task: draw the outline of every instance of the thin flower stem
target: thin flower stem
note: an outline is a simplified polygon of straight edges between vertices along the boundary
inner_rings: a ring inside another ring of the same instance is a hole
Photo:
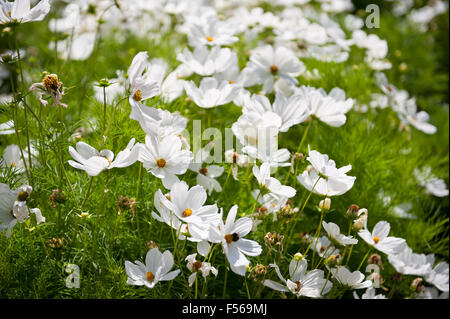
[[[326,280],[321,290],[320,294],[321,296],[323,292],[329,280],[329,279],[331,272],[332,271],[328,270],[328,274],[327,275]]]
[[[225,299],[226,294],[227,282],[228,273],[226,265],[225,266],[225,276],[223,286],[222,299]]]
[[[222,188],[222,192],[220,193],[218,198],[217,201],[218,202],[220,201],[227,185],[232,169],[232,165],[234,164],[231,164],[229,169],[228,172],[225,182]]]
[[[31,156],[31,147],[29,133],[28,116],[27,109],[25,106],[24,108],[25,129],[27,142],[28,151],[29,169],[30,181],[33,187],[32,165]],[[13,27],[13,34],[14,44],[15,50],[17,54],[17,61],[19,69],[21,79],[22,89],[22,95],[26,94],[25,93],[25,85],[22,66],[21,61],[20,51],[18,47],[17,38],[17,30],[15,24]],[[25,96],[23,96],[23,100],[25,100]]]
[[[314,190],[314,189],[318,182],[321,178],[322,177],[319,177],[313,186],[313,187],[309,193],[308,196],[304,202],[301,209],[298,214],[300,217],[303,212]],[[295,229],[296,223],[297,225],[298,220],[295,220],[293,224],[293,225],[288,232],[289,235],[288,238],[292,238],[292,233]],[[309,250],[309,247],[308,248]]]
[[[103,131],[105,135],[106,125],[106,88],[107,87],[103,86],[103,112],[104,110],[103,115]]]
[[[194,299],[197,299],[198,297],[198,273],[196,274],[195,283],[195,295]]]
[[[261,191],[260,191],[255,199],[255,201],[252,209],[251,218],[253,219],[254,214],[258,200],[261,194]]]
[[[85,197],[81,205],[81,208],[82,210],[89,197],[92,185],[93,179],[95,177],[91,176],[89,182],[88,187],[86,192]]]
[[[139,169],[137,185],[136,190],[136,199],[135,197],[136,205],[137,206],[137,205],[139,194],[141,184],[142,170],[143,164],[141,161],[139,164]],[[136,208],[135,211],[136,224],[138,232],[139,234],[140,232],[140,225],[138,215],[138,211],[137,207]]]
[[[245,275],[244,279],[246,290],[248,299],[252,299],[251,298],[248,287],[247,281],[247,277]]]
[[[301,140],[297,149],[297,153],[300,152],[300,151],[307,136],[310,128],[313,121],[311,119],[308,124]]]
[[[369,255],[372,250],[372,248],[371,248],[367,251],[366,255],[365,255],[357,269],[359,271],[365,261]]]

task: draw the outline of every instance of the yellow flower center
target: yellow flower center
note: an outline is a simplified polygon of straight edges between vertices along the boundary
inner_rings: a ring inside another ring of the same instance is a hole
[[[207,36],[206,39],[207,41],[212,42],[214,40],[213,37]]]
[[[272,65],[270,68],[270,72],[274,75],[278,73],[278,67],[276,65]]]
[[[139,102],[140,101],[142,100],[142,95],[140,90],[137,90],[133,96],[133,98],[134,100]]]
[[[184,217],[188,217],[192,215],[192,210],[188,208],[187,208],[183,211],[182,216]]]
[[[373,239],[376,245],[378,243],[380,239],[378,238],[380,237],[376,236],[374,237],[373,238]]]
[[[229,80],[228,82],[229,84],[233,84],[235,82],[233,80]]]
[[[166,165],[166,161],[164,159],[160,158],[158,159],[157,160],[157,166],[161,168],[165,167]]]
[[[152,272],[148,272],[147,271],[146,276],[147,281],[151,282],[153,281],[155,277],[153,273]]]
[[[8,16],[11,17],[11,11],[8,11]]]

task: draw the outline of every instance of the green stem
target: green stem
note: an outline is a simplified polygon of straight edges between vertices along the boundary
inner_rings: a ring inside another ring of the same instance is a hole
[[[89,197],[92,185],[93,179],[95,177],[91,176],[89,182],[88,187],[86,192],[85,197],[81,205],[81,208],[82,210]]]
[[[359,271],[365,261],[369,255],[372,250],[372,248],[371,248],[367,251],[366,255],[365,255],[357,269]]]

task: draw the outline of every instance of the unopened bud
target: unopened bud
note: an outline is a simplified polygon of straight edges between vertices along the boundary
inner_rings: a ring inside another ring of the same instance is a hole
[[[423,279],[419,277],[418,277],[412,281],[410,289],[411,288],[414,291],[419,292],[423,290],[424,288],[423,283]]]
[[[314,170],[314,167],[312,165],[308,165],[306,169],[308,172],[309,173]]]
[[[320,210],[323,211],[329,211],[331,207],[331,199],[327,197],[328,198],[324,198],[326,199],[320,201],[319,206]]]
[[[341,258],[340,254],[336,254],[328,257],[325,262],[327,265],[331,267],[336,266],[339,264],[340,256]]]
[[[362,220],[360,219],[356,220],[353,224],[353,229],[356,231],[360,231],[364,226],[364,224]]]
[[[300,261],[304,259],[304,257],[301,253],[297,253],[294,255],[294,259],[297,261]]]

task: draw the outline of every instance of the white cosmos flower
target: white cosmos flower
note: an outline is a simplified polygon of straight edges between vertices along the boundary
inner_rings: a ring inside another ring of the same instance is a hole
[[[25,172],[25,165],[22,158],[19,146],[15,144],[11,144],[4,149],[2,158],[0,160],[0,167],[5,168],[10,168],[17,173],[21,173]],[[37,165],[38,163],[36,158],[38,154],[37,150],[36,150],[31,143],[30,147],[31,151],[31,160],[33,165]],[[28,166],[29,160],[28,146],[22,150],[25,161]]]
[[[43,217],[39,208],[28,209],[26,201],[32,191],[32,187],[27,185],[22,186],[16,190],[11,190],[7,184],[0,183],[0,232],[3,232],[6,228],[6,237],[10,237],[12,229],[18,222],[23,223],[28,218],[30,213],[35,213],[37,225],[47,220]]]
[[[203,186],[207,190],[209,195],[211,195],[212,191],[221,192],[222,188],[220,184],[216,179],[222,175],[224,170],[224,166],[212,165],[206,165],[202,163],[209,163],[211,158],[210,152],[213,146],[214,146],[212,142],[210,142],[203,148],[198,151],[194,158],[193,162],[189,165],[189,169],[197,173],[197,184]]]
[[[31,4],[30,0],[16,0],[12,2],[2,0],[0,3],[0,24],[4,24],[16,22],[21,23],[36,21],[42,21],[50,10],[50,5],[48,0],[41,0],[35,7],[31,8]]]
[[[302,96],[309,109],[311,115],[315,116],[321,121],[331,126],[336,127],[344,125],[346,121],[346,114],[353,106],[354,100],[350,98],[346,99],[344,90],[337,88],[333,88],[328,95],[324,90],[302,86],[295,92]]]
[[[260,190],[256,189],[252,191],[252,195],[258,202],[261,206],[259,209],[263,208],[264,214],[273,214],[273,220],[276,221],[277,219],[277,213],[288,203],[288,198],[284,196],[279,195],[272,193],[268,193],[263,195],[257,196],[260,194]]]
[[[205,108],[210,108],[232,102],[237,96],[240,90],[239,86],[230,83],[225,81],[220,83],[214,78],[211,77],[207,78],[202,79],[198,88],[193,81],[185,82],[184,86],[186,93],[193,102],[200,107]]]
[[[267,112],[275,113],[281,119],[281,123],[279,129],[280,132],[287,132],[289,128],[305,121],[310,114],[307,103],[301,95],[295,95],[295,94],[288,98],[281,92],[277,92],[273,106],[265,95],[254,95],[251,97],[244,98],[244,102],[243,113],[249,115],[254,113],[259,115],[262,117]]]
[[[338,225],[334,223],[330,222],[331,223],[326,223],[324,220],[322,223],[323,227],[332,241],[334,241],[343,246],[349,245],[353,245],[358,243],[358,240],[353,238],[352,236],[346,236],[340,233],[340,229]]]
[[[209,229],[218,225],[220,217],[218,213],[218,209],[216,204],[212,205],[204,205],[207,198],[206,190],[201,186],[197,185],[189,189],[189,187],[183,180],[174,184],[173,185],[170,191],[170,200],[167,199],[162,201],[162,204],[171,212],[183,223],[187,224],[187,228],[189,233],[196,241],[207,240],[209,236]]]
[[[283,284],[270,280],[264,280],[263,284],[268,287],[278,291],[286,292],[290,291],[298,297],[303,296],[313,298],[319,298],[330,291],[332,287],[332,283],[324,278],[324,274],[323,270],[315,269],[306,273],[307,267],[307,262],[305,259],[301,260],[297,260],[293,258],[290,263],[289,268],[289,279],[284,279],[280,272],[279,267],[275,264],[270,264],[271,267],[275,268],[277,274],[279,278],[283,283]]]
[[[376,34],[371,34],[367,35],[365,31],[359,30],[354,30],[352,34],[352,38],[354,42],[357,47],[366,49],[367,55],[373,58],[381,59],[385,58],[388,52],[388,46],[386,41],[380,39]]]
[[[352,188],[356,177],[346,175],[347,172],[351,170],[352,166],[350,165],[345,166],[338,169],[334,161],[329,159],[328,155],[320,153],[314,150],[311,151],[308,145],[309,153],[307,160],[311,163],[312,167],[308,170],[305,170],[301,175],[297,176],[298,181],[309,191],[313,190],[314,193],[325,196],[335,196],[343,194]]]
[[[295,196],[296,190],[289,186],[282,185],[277,179],[270,176],[271,172],[270,171],[270,163],[264,163],[259,167],[255,164],[252,169],[253,174],[257,180],[259,185],[261,189],[267,188],[271,192],[277,195],[284,196],[288,198]]]
[[[167,136],[160,141],[155,137],[146,134],[145,142],[140,149],[139,158],[145,168],[155,176],[161,179],[165,188],[170,189],[174,183],[180,181],[176,175],[184,174],[188,168],[193,156],[191,151],[186,150],[182,150],[182,141],[176,136]]]
[[[131,165],[138,160],[138,156],[140,149],[140,145],[135,143],[135,139],[132,138],[125,149],[119,153],[116,159],[114,161],[114,153],[109,150],[103,150],[99,151],[84,142],[78,142],[76,145],[76,150],[71,146],[69,146],[69,152],[75,161],[71,160],[68,161],[69,165],[75,168],[86,171],[89,176],[96,176],[106,169],[111,169],[116,167],[120,168],[127,167]]]
[[[7,135],[14,134],[15,132],[14,127],[14,123],[11,119],[10,121],[0,124],[0,135]]]
[[[179,135],[186,127],[187,119],[180,115],[176,112],[172,113],[166,110],[155,108],[138,103],[131,104],[130,118],[139,122],[142,129],[145,133],[157,137],[161,140],[165,137],[173,135]]]
[[[435,259],[434,254],[430,254],[426,256],[430,266],[433,267],[429,273],[424,276],[425,281],[430,283],[440,290],[445,292],[449,292],[449,264],[446,262],[440,262],[435,265]]]
[[[406,246],[404,250],[397,254],[392,254],[388,255],[388,259],[390,263],[396,270],[398,272],[405,275],[411,275],[422,276],[431,272],[432,265],[429,264],[429,260],[427,258],[424,254],[418,254],[414,253],[410,247]]]
[[[361,298],[357,295],[356,291],[353,292],[354,298],[356,299],[388,299],[382,294],[376,294],[376,292],[375,288],[371,287],[370,287],[362,294]]]
[[[190,271],[194,272],[189,276],[188,281],[190,287],[191,287],[195,281],[196,278],[198,273],[200,272],[205,279],[210,273],[211,273],[217,276],[218,272],[216,268],[210,265],[212,264],[209,263],[196,260],[196,253],[189,255],[184,259],[187,261],[187,267]]]
[[[449,190],[448,190],[444,180],[437,178],[431,171],[431,167],[426,166],[421,169],[416,168],[414,171],[414,175],[416,179],[419,183],[419,185],[426,188],[426,192],[435,196],[440,197],[444,197],[449,195]]]
[[[195,48],[193,53],[186,48],[184,49],[183,53],[179,53],[177,56],[177,60],[184,63],[187,66],[195,73],[204,76],[208,76],[212,75],[216,73],[224,72],[232,66],[235,59],[236,53],[232,52],[229,48],[221,48],[217,46],[212,48],[210,52],[206,46],[199,46]]]
[[[234,34],[234,30],[226,23],[222,21],[218,20],[217,16],[211,15],[205,19],[207,20],[199,23],[193,23],[189,25],[188,30],[189,28],[188,35],[189,45],[193,47],[202,46],[220,46],[229,45],[239,40]]]
[[[333,246],[327,236],[324,236],[320,237],[314,237],[312,240],[311,247],[316,249],[316,251],[321,258],[327,258],[332,255],[339,255],[340,253],[339,249]]]
[[[429,118],[429,114],[424,111],[417,112],[417,106],[414,98],[407,100],[404,108],[401,112],[397,112],[399,117],[404,124],[408,124],[423,132],[427,134],[433,134],[437,132],[437,128],[431,124],[428,123]]]
[[[444,292],[440,293],[439,290],[434,287],[424,287],[424,289],[416,296],[414,297],[417,299],[449,299],[449,292]]]
[[[139,286],[144,285],[149,288],[153,288],[159,281],[169,281],[174,279],[179,274],[180,270],[170,271],[174,264],[172,253],[167,250],[161,253],[157,247],[149,250],[145,259],[145,264],[136,260],[134,264],[129,261],[125,261],[126,274],[128,275],[127,284]]]
[[[165,223],[169,226],[176,230],[177,237],[181,240],[186,240],[186,236],[184,234],[188,234],[187,224],[179,220],[174,213],[173,214],[169,208],[170,204],[165,203],[170,198],[170,194],[163,195],[160,189],[155,192],[154,199],[154,206],[159,213],[152,211],[152,217],[161,222]]]
[[[244,277],[250,262],[245,256],[257,256],[261,254],[262,250],[261,246],[255,241],[243,238],[252,230],[252,220],[247,217],[243,217],[236,220],[238,205],[234,205],[230,210],[227,216],[225,225],[222,220],[222,212],[221,210],[219,225],[210,229],[210,236],[209,241],[215,243],[221,243],[224,252],[230,264],[232,271]]]
[[[155,96],[159,93],[159,88],[158,84],[155,80],[148,77],[148,73],[150,73],[150,65],[148,61],[148,52],[140,52],[134,57],[132,62],[129,68],[127,73],[130,84],[130,92],[129,101],[131,105],[135,104]]]
[[[256,48],[252,53],[250,57],[250,60],[246,67],[248,74],[246,81],[245,86],[251,86],[255,84],[263,84],[263,92],[270,93],[274,90],[273,89],[275,78],[281,78],[294,85],[299,82],[295,78],[306,70],[304,65],[295,55],[292,51],[284,47],[279,47],[275,48],[269,45],[265,46]]]
[[[349,287],[353,289],[362,289],[371,287],[373,283],[369,280],[364,281],[365,277],[364,274],[359,271],[352,272],[344,266],[339,266],[336,268],[332,268],[331,271],[334,278],[336,278],[341,285]]]
[[[395,237],[388,237],[390,230],[390,224],[385,221],[379,221],[375,226],[372,232],[370,232],[365,228],[359,231],[358,234],[362,239],[372,246],[378,250],[387,254],[388,255],[393,254],[397,254],[403,251],[407,247],[404,239]]]
[[[225,162],[227,163],[231,163],[231,167],[233,178],[238,181],[238,167],[247,167],[249,163],[249,159],[247,155],[239,154],[232,149],[229,150],[225,151]]]

